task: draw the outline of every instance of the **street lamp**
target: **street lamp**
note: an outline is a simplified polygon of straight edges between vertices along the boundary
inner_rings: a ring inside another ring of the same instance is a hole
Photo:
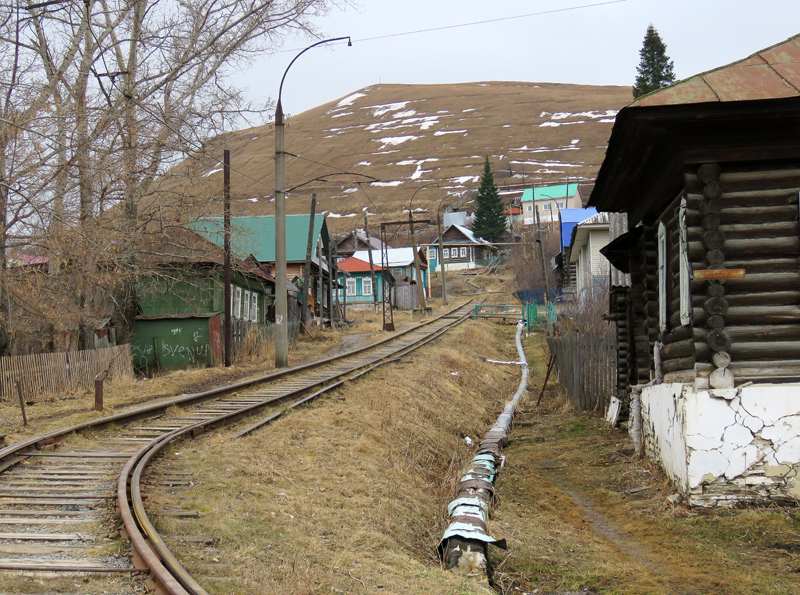
[[[287,367],[288,363],[288,307],[287,290],[285,185],[284,118],[281,99],[283,85],[289,70],[296,60],[305,52],[317,46],[328,43],[347,40],[349,46],[353,46],[349,37],[339,37],[319,41],[307,47],[297,54],[287,67],[281,79],[275,116],[275,234],[276,284],[275,317],[276,326],[275,339],[275,368]]]

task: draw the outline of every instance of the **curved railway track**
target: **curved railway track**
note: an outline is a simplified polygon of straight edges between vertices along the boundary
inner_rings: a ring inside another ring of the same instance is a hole
[[[203,594],[207,593],[183,568],[167,547],[148,516],[142,487],[150,462],[170,444],[248,419],[248,423],[236,428],[236,438],[276,419],[285,412],[428,343],[467,318],[471,309],[468,303],[445,314],[389,338],[357,350],[253,379],[122,413],[37,436],[0,450],[0,586],[27,584],[20,592],[105,593],[134,594],[153,587],[167,594]],[[180,478],[150,478],[150,482],[180,482]],[[42,590],[31,591],[28,583],[41,584]],[[127,538],[126,542],[117,538],[118,531]],[[3,580],[3,575],[15,577],[14,581]]]

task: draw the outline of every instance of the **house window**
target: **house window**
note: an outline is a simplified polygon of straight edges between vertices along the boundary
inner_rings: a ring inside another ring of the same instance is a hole
[[[243,320],[250,320],[250,304],[251,294],[249,290],[245,290],[243,300],[243,314],[242,316]]]
[[[460,250],[460,257],[462,258],[466,258],[467,256],[467,247],[461,247]]]
[[[403,269],[401,268],[391,268],[390,271],[392,276],[396,278],[402,278],[403,276]]]
[[[437,253],[437,249],[434,247],[430,247],[429,250],[429,255],[427,259],[432,260],[436,259]]]
[[[528,212],[532,212],[533,210],[533,206],[532,204],[528,204],[527,206],[526,204],[526,211]]]
[[[357,295],[357,280],[354,278],[348,278],[346,281],[346,296],[353,296]]]
[[[449,248],[443,248],[443,259],[446,259],[450,257],[450,253]]]
[[[543,205],[543,210],[551,210],[551,204],[549,203]]]
[[[362,295],[367,296],[373,295],[373,289],[372,280],[366,278],[362,280]]]
[[[233,308],[233,317],[237,318],[241,318],[241,314],[242,288],[237,286],[235,289],[235,294]]]
[[[560,202],[558,204],[557,202],[557,207],[560,209],[564,208],[564,203]]]
[[[258,300],[258,295],[255,291],[251,295],[251,302],[250,313],[252,322],[259,322],[258,313],[259,313]]]

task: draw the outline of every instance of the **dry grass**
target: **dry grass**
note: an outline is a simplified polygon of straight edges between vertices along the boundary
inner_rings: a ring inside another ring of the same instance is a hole
[[[204,439],[190,455],[171,456],[168,466],[186,458],[180,469],[192,468],[195,485],[182,496],[183,506],[201,510],[201,520],[189,523],[162,517],[160,528],[175,535],[193,532],[218,538],[218,550],[188,549],[173,541],[191,572],[205,575],[216,593],[248,593],[303,594],[336,592],[355,593],[479,593],[482,589],[441,570],[434,549],[446,525],[442,510],[452,495],[458,473],[474,452],[463,440],[464,434],[479,438],[513,392],[519,375],[516,369],[490,367],[483,357],[510,358],[514,350],[508,328],[471,321],[422,353],[384,369],[246,439],[229,441],[219,434]],[[214,557],[223,565],[209,564]]]
[[[556,391],[551,389],[540,412],[528,404],[520,418],[507,453],[509,464],[499,481],[500,502],[494,516],[510,541],[510,554],[502,562],[499,576],[504,586],[551,593],[566,590],[639,595],[696,594],[722,595],[737,594],[787,595],[796,593],[800,568],[800,516],[795,508],[695,511],[667,503],[666,497],[675,492],[660,470],[647,460],[635,461],[627,434],[608,428],[601,420],[570,410]],[[541,384],[544,360],[539,342],[532,337],[526,350],[538,363],[535,376]],[[648,489],[631,494],[630,490],[644,487]]]

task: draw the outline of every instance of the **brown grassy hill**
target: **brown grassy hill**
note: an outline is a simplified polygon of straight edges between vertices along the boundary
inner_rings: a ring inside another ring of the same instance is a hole
[[[329,211],[329,226],[339,232],[363,225],[362,208],[368,206],[371,223],[397,219],[409,205],[413,192],[425,184],[429,185],[414,198],[413,209],[424,208],[434,212],[440,203],[449,204],[476,187],[485,155],[489,156],[500,191],[531,185],[593,179],[603,158],[616,112],[630,101],[630,87],[505,82],[440,85],[376,85],[287,119],[286,152],[286,179],[288,189],[325,175],[325,180],[306,184],[290,193],[287,202],[288,213],[307,212],[312,191],[318,193],[318,210]],[[274,179],[274,132],[271,124],[225,134],[208,141],[204,152],[180,164],[161,182],[157,203],[162,217],[176,205],[179,218],[221,213],[222,172],[220,163],[223,149],[231,150],[233,214],[269,214],[273,213]],[[371,184],[353,172],[381,180]],[[503,193],[509,199],[514,192]]]

